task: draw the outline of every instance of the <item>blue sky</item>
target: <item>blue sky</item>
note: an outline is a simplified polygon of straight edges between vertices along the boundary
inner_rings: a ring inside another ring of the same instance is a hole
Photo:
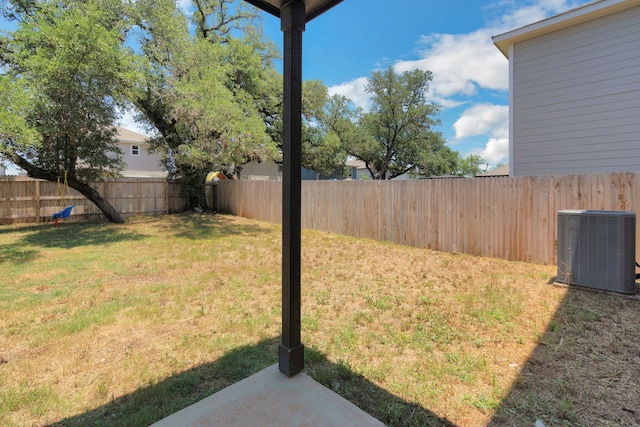
[[[430,87],[431,100],[442,107],[439,117],[442,123],[437,130],[441,131],[452,148],[463,155],[480,154],[490,166],[508,162],[508,61],[493,44],[491,37],[523,26],[585,4],[591,0],[345,0],[332,9],[308,23],[303,38],[303,76],[305,80],[318,79],[328,86],[331,94],[342,93],[364,109],[368,108],[368,97],[365,91],[368,76],[374,71],[393,66],[398,73],[416,68],[432,71],[434,77]],[[264,34],[282,48],[282,36],[279,19],[263,12]],[[141,131],[129,113],[119,123],[128,129]],[[177,0],[187,10],[188,0]]]
[[[303,38],[303,79],[321,79],[332,93],[339,93],[349,97],[358,105],[367,109],[368,98],[364,89],[367,77],[374,71],[392,66],[399,72],[417,68],[432,71],[434,76],[430,89],[431,100],[442,107],[439,117],[442,123],[438,129],[444,134],[450,146],[465,156],[472,153],[481,155],[489,164],[508,163],[508,61],[493,44],[491,37],[523,26],[585,4],[591,0],[455,0],[441,1],[419,0],[345,0],[326,13],[308,23]],[[265,34],[281,46],[282,38],[279,19],[264,13]]]

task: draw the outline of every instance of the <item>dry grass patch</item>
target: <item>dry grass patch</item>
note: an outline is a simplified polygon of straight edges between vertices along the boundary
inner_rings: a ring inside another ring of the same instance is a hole
[[[305,289],[304,312],[319,325],[317,331],[306,334],[306,342],[336,362],[343,362],[382,388],[459,425],[485,425],[508,392],[519,370],[523,367],[566,292],[546,285],[554,271],[550,267],[442,253],[309,232],[321,245],[305,245],[303,264]],[[338,238],[339,244],[330,244]]]
[[[389,425],[532,425],[538,418],[551,425],[629,425],[638,420],[639,365],[640,300],[549,286],[556,267],[436,252],[315,232],[303,232],[303,340],[306,346],[307,373]],[[122,225],[95,223],[3,227],[0,231],[0,265],[4,271],[0,297],[0,425],[147,425],[275,362],[280,323],[280,227],[225,215],[205,216],[183,215],[157,218],[135,218]],[[617,406],[605,405],[616,398]]]

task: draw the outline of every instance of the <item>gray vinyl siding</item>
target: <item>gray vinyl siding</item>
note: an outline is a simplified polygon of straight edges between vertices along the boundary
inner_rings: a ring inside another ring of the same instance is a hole
[[[123,160],[126,164],[126,170],[143,171],[163,171],[163,169],[160,165],[161,156],[157,154],[148,152],[147,149],[148,145],[145,143],[136,143],[120,142],[119,145],[123,152]],[[131,149],[132,145],[137,145],[139,154],[135,156],[131,154]]]
[[[640,6],[514,44],[512,52],[512,136],[513,152],[511,160],[514,175],[528,175],[578,173],[591,173],[640,170]]]
[[[282,179],[282,174],[281,169],[278,164],[272,161],[266,161],[260,162],[253,160],[243,165],[240,174],[240,179],[248,179],[259,180],[263,179],[274,180],[278,180]]]

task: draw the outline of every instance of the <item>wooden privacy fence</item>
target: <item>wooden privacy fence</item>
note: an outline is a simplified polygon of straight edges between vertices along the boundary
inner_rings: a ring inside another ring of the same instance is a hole
[[[302,228],[317,230],[437,250],[548,264],[557,263],[557,211],[567,209],[640,211],[640,172],[580,175],[442,179],[406,181],[302,181]],[[216,198],[216,210],[274,223],[281,223],[282,181],[222,181],[217,183]],[[639,234],[636,230],[636,246],[640,243]]]
[[[61,197],[57,182],[53,182],[22,177],[0,177],[0,224],[39,222],[51,221],[51,215],[69,205],[75,205],[69,220],[84,219],[102,217],[102,213],[95,205],[75,190],[70,189],[71,197],[65,192],[65,199]],[[94,188],[109,201],[118,212],[125,216],[163,214],[184,209],[187,200],[179,195],[179,185],[156,178],[108,178],[103,181],[90,183]]]

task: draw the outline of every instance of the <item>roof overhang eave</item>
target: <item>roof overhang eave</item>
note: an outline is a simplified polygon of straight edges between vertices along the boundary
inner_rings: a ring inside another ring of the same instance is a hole
[[[305,5],[305,10],[306,22],[307,22],[322,14],[336,5],[342,2],[344,0],[297,0]],[[258,8],[263,10],[277,17],[280,17],[280,12],[282,8],[293,0],[244,0],[247,2]]]
[[[585,22],[600,17],[605,16],[640,5],[640,0],[597,0],[590,3],[540,21],[525,26],[502,34],[497,35],[492,37],[494,45],[502,52],[505,57],[509,58],[509,50],[511,45],[545,34]]]

